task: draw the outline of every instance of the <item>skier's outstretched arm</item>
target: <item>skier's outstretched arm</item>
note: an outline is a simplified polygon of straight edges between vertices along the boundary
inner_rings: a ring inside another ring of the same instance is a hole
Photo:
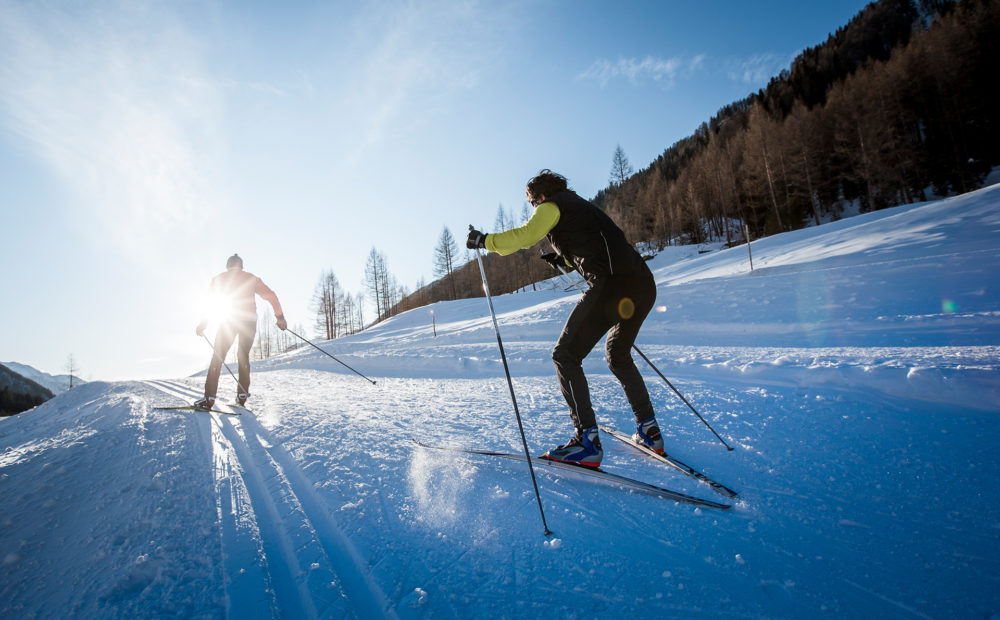
[[[556,225],[560,218],[559,208],[555,203],[545,202],[537,206],[532,216],[523,226],[502,232],[486,235],[485,242],[485,249],[503,255],[507,255],[521,249],[530,248],[547,235]]]
[[[287,323],[284,317],[282,308],[277,296],[260,278],[257,278],[255,286],[255,293],[267,301],[272,306],[279,329],[284,330],[287,328]]]

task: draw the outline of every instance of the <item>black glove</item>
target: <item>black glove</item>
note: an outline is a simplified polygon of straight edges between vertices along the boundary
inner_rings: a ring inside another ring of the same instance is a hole
[[[560,255],[553,252],[541,254],[541,259],[547,262],[555,269],[559,271],[564,271],[566,268],[566,264],[564,258]]]
[[[471,229],[467,238],[466,247],[469,249],[485,249],[485,240],[488,235],[474,229]]]

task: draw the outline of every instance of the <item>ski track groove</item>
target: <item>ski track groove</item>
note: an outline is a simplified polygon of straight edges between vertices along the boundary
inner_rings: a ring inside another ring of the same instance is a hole
[[[205,415],[211,425],[209,432],[211,438],[217,497],[217,515],[220,525],[220,536],[223,552],[222,560],[226,582],[227,615],[231,617],[278,616],[279,610],[274,588],[271,582],[267,558],[246,485],[243,481],[238,462],[234,462],[236,454],[223,435],[221,421]],[[256,593],[258,597],[241,595],[243,593]]]
[[[355,616],[361,618],[397,618],[384,594],[367,570],[367,564],[338,525],[323,501],[317,497],[312,485],[299,469],[293,457],[277,444],[251,413],[244,413],[238,417],[210,414],[212,443],[224,453],[215,457],[219,516],[229,511],[232,519],[222,522],[222,540],[236,545],[237,549],[224,548],[227,561],[227,596],[231,616],[240,617],[251,610],[235,610],[230,582],[256,580],[260,590],[272,592],[267,611],[258,608],[252,615],[285,615],[307,618]],[[242,502],[258,531],[251,541],[239,532],[240,526],[231,508],[240,504],[239,490],[242,485],[247,496]],[[148,381],[149,386],[186,401],[201,395],[193,388],[176,382]],[[230,566],[234,557],[255,556],[265,565],[262,574],[246,576],[246,566]],[[325,582],[330,593],[324,597],[321,584]],[[238,591],[255,591],[243,585]]]
[[[227,617],[280,617],[280,610],[272,580],[268,557],[257,516],[254,510],[241,465],[231,444],[225,436],[219,415],[196,415],[201,424],[212,457],[215,483],[217,520],[220,526],[219,536],[222,553],[220,570],[223,574]],[[177,398],[188,404],[201,395],[191,387],[172,382],[152,380],[146,382],[159,390]]]
[[[909,606],[866,588],[846,578],[841,578],[844,582],[871,596],[876,599],[882,601],[895,608],[915,617],[927,620],[932,620],[931,616],[929,616]]]
[[[224,547],[224,563],[227,569],[227,615],[238,617],[244,615],[277,617],[281,611],[288,611],[293,617],[318,618],[317,610],[299,577],[304,572],[297,565],[290,529],[294,527],[279,515],[279,505],[288,503],[277,494],[273,495],[260,471],[260,464],[249,452],[249,446],[231,421],[224,421],[219,414],[208,414],[213,423],[211,431],[220,509],[225,503],[231,512],[220,524],[224,541],[233,545]],[[197,392],[185,392],[186,386],[175,384],[168,386],[171,395],[197,397]],[[249,601],[243,594],[256,591],[269,592],[268,600]],[[283,505],[289,515],[294,508]],[[254,574],[247,576],[248,568]]]
[[[317,497],[312,485],[299,469],[293,458],[281,447],[275,444],[252,415],[244,415],[239,419],[257,436],[262,458],[269,458],[313,528],[313,532],[329,560],[335,573],[340,577],[341,585],[352,607],[360,618],[396,616],[390,608],[385,596],[367,570],[367,563],[338,525],[325,504]]]

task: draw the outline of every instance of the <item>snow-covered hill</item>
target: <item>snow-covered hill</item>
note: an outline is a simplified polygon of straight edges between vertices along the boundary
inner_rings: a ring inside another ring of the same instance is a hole
[[[554,536],[545,537],[526,464],[420,449],[409,440],[517,452],[520,440],[487,306],[483,298],[434,305],[438,337],[433,337],[428,307],[408,312],[360,335],[322,344],[327,351],[378,381],[374,387],[311,347],[255,365],[250,413],[235,417],[153,409],[193,400],[202,389],[198,378],[87,384],[0,424],[0,609],[2,617],[496,617],[995,617],[1000,611],[1000,500],[997,496],[1000,384],[1000,186],[964,196],[870,214],[755,242],[751,273],[745,247],[699,255],[690,248],[671,248],[653,261],[660,296],[637,345],[736,450],[728,452],[659,378],[643,364],[669,452],[741,493],[729,512],[700,508],[536,469],[543,509]],[[548,355],[577,294],[556,288],[494,299],[529,446],[538,453],[567,439],[572,431]],[[707,487],[605,436],[605,468],[697,496],[726,501]],[[632,430],[628,404],[597,350],[585,363],[601,423]]]

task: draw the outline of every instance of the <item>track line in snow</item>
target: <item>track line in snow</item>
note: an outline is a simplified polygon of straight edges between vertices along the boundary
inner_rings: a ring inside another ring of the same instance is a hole
[[[201,394],[192,387],[179,383],[160,380],[149,380],[145,382],[160,391],[185,401],[185,404],[190,404],[189,400],[192,398],[198,398]]]
[[[932,620],[932,617],[922,613],[904,604],[872,591],[848,579],[843,579],[843,581],[863,592],[877,599],[885,602],[916,617],[928,620]]]
[[[277,616],[279,612],[268,570],[268,561],[246,486],[232,447],[222,435],[221,422],[208,416],[204,416],[210,426],[209,434],[211,438],[216,496],[216,504],[223,554],[222,562],[226,579],[227,612],[230,617],[254,617]]]
[[[247,431],[255,436],[255,443],[273,463],[295,495],[303,512],[308,516],[318,540],[332,564],[334,570],[341,580],[341,585],[354,611],[361,617],[395,617],[383,592],[371,576],[366,562],[335,521],[327,505],[315,495],[312,485],[298,467],[292,456],[273,440],[254,417],[250,416],[243,420]],[[252,443],[248,435],[247,444]]]
[[[310,580],[301,578],[321,570],[323,562],[310,562],[304,567],[299,563],[323,554],[308,548],[309,528],[296,510],[294,496],[281,488],[279,474],[268,468],[266,461],[256,458],[235,422],[213,413],[204,416],[212,421],[211,427],[218,507],[222,534],[229,615],[273,616],[289,614],[293,617],[318,618],[321,614],[308,587]],[[181,398],[193,391],[184,385],[159,383],[156,387]],[[331,572],[327,583],[332,585],[334,580]],[[322,611],[326,612],[331,601],[327,601]]]
[[[312,537],[311,529],[298,508],[294,495],[285,489],[279,472],[275,471],[249,447],[249,441],[242,437],[233,420],[218,420],[222,436],[235,457],[239,467],[239,474],[246,486],[252,511],[258,525],[264,554],[268,562],[269,575],[279,609],[292,617],[319,618],[319,612],[308,587],[308,573],[323,566],[322,558],[316,558],[317,562],[301,565],[306,561],[305,557],[318,555],[314,549],[307,549]]]
[[[230,596],[230,611],[234,613],[239,593],[252,591],[236,581],[256,582],[274,594],[273,607],[297,617],[321,617],[352,612],[361,617],[396,617],[384,594],[371,576],[364,559],[336,523],[327,505],[320,500],[292,456],[278,445],[252,414],[244,414],[237,418],[211,414],[216,460],[221,515],[227,507],[235,517],[223,525],[223,539],[237,543],[235,549],[227,549],[227,557],[259,558],[265,566],[265,574],[256,577],[246,576],[246,566],[237,570],[226,563],[236,596]],[[198,394],[194,389],[177,383],[151,382],[160,390],[181,398]],[[238,516],[244,512],[256,531],[252,541],[246,538],[247,523]]]
[[[225,435],[219,414],[198,414],[198,419],[204,426],[207,441],[211,444],[215,485],[217,518],[219,522],[227,616],[233,617],[278,617],[281,611],[275,584],[276,572],[281,566],[275,566],[276,557],[265,545],[268,535],[274,535],[258,515],[260,500],[256,511],[251,496],[252,481],[248,484],[246,472],[230,439]],[[161,381],[148,381],[150,385],[165,393],[187,402],[200,395],[194,388],[173,382]]]

